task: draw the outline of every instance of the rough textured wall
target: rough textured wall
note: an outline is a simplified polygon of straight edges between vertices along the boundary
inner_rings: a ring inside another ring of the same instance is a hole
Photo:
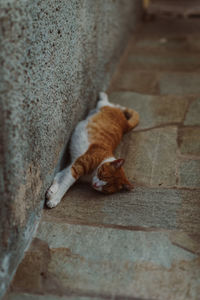
[[[0,72],[1,80],[0,94],[1,98],[0,123],[1,127],[0,134],[1,140],[0,157],[2,169],[0,174],[1,184],[1,189],[0,232],[0,293],[3,294],[33,234],[44,203],[44,194],[52,179],[58,161],[62,156],[63,150],[77,121],[84,117],[88,110],[94,106],[98,92],[106,88],[115,65],[125,45],[131,29],[133,29],[139,18],[141,10],[141,0],[72,0],[68,1],[60,0],[53,1],[49,0],[3,0],[1,6],[0,15],[1,43],[1,68]]]

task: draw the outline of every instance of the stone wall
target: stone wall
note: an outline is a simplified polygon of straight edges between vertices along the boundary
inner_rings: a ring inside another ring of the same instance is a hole
[[[1,145],[0,150],[1,170],[0,177],[1,181],[0,188],[1,199],[0,222],[0,294],[3,295],[37,227],[44,202],[44,194],[51,181],[56,170],[58,161],[61,160],[67,142],[75,125],[95,104],[98,92],[106,89],[113,71],[127,41],[130,32],[136,25],[140,18],[141,8],[141,0],[73,0],[69,1],[59,0],[52,1],[48,0],[5,0],[1,6],[0,18],[1,40],[1,74],[1,84],[0,93],[1,99],[0,122],[1,127],[0,131]]]

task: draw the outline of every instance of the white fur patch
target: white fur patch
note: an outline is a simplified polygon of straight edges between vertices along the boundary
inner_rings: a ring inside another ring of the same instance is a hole
[[[57,182],[54,182],[50,188],[49,191],[51,194],[55,194],[58,190],[59,186]]]
[[[104,159],[95,171],[94,171],[92,179],[92,185],[94,189],[98,191],[102,191],[102,187],[108,183],[99,179],[97,173],[98,175],[98,170],[101,166],[102,165],[107,162],[110,162],[116,160],[116,158],[114,157],[111,157]]]
[[[111,162],[117,159],[114,157],[110,157],[105,159],[101,162],[101,163],[98,168],[102,165],[107,162]]]
[[[102,187],[108,183],[106,182],[101,180],[96,176],[94,176],[92,180],[92,185],[94,189],[98,191],[102,191]]]
[[[85,153],[89,147],[89,142],[87,130],[88,120],[90,119],[87,119],[80,122],[79,122],[75,129],[71,138],[70,147],[70,151],[71,159],[74,161],[79,157]]]

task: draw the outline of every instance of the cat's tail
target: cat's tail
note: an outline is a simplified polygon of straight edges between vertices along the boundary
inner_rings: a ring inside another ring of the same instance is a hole
[[[102,107],[106,106],[110,106],[110,102],[109,102],[107,94],[103,92],[100,92],[99,95],[99,100],[97,104],[97,108],[100,109]]]
[[[99,95],[99,101],[108,102],[109,102],[108,97],[108,95],[104,92],[100,92]]]
[[[127,131],[131,130],[132,129],[138,125],[139,121],[139,115],[136,111],[132,110],[134,109],[126,108],[124,111],[125,116],[128,121],[127,124],[128,122],[128,126]]]

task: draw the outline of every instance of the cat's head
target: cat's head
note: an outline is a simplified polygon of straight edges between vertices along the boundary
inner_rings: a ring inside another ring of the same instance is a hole
[[[96,174],[93,176],[92,183],[93,188],[98,191],[109,194],[117,192],[121,190],[129,190],[133,189],[133,185],[130,183],[126,177],[124,170],[122,166],[124,163],[124,159],[117,159],[111,162],[106,162],[101,165],[97,170]]]

